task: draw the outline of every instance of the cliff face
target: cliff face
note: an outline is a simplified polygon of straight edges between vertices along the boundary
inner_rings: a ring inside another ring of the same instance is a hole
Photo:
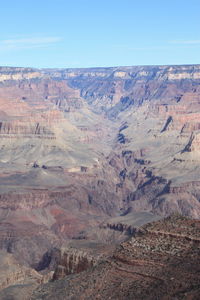
[[[51,255],[52,256],[52,260],[56,261],[55,271],[53,276],[53,280],[57,280],[66,277],[67,275],[80,273],[95,266],[111,255],[113,251],[114,247],[101,243],[102,242],[79,240],[81,241],[73,241],[62,247],[58,250],[56,250],[55,255],[53,251]]]
[[[49,272],[45,274],[41,274],[31,268],[19,263],[14,257],[11,253],[7,253],[4,251],[0,251],[0,264],[1,268],[0,281],[0,299],[4,300],[5,299],[29,299],[34,289],[41,284],[47,282],[52,279],[53,272]]]
[[[66,277],[60,280],[39,287],[33,294],[31,299],[39,299],[42,294],[44,299],[68,299],[72,298],[77,299],[81,298],[86,299],[90,298],[95,299],[171,299],[198,299],[200,282],[199,271],[200,266],[199,261],[200,241],[199,236],[200,222],[174,215],[161,221],[151,223],[142,227],[134,237],[123,243],[116,249],[111,257],[91,268],[81,273]]]
[[[19,264],[14,258],[12,254],[9,254],[4,251],[0,251],[1,272],[0,281],[0,290],[4,289],[11,285],[17,284],[18,283],[19,284],[26,281],[27,283],[32,281],[38,284],[39,284],[46,281],[44,279],[43,281],[43,276],[34,270],[32,270],[32,269]]]
[[[103,230],[116,229],[114,234],[105,236],[105,241],[118,239],[118,230],[134,232],[135,228],[125,223],[109,223],[108,218],[120,215],[129,216],[133,213],[144,211],[166,216],[175,211],[187,216],[198,219],[200,215],[200,182],[199,178],[200,142],[200,65],[191,66],[157,66],[78,69],[49,69],[41,70],[21,68],[0,68],[0,232],[0,248],[12,253],[19,260],[23,244],[23,261],[36,269],[44,254],[54,246],[59,247],[66,239],[104,237]],[[99,228],[103,221],[106,228]]]

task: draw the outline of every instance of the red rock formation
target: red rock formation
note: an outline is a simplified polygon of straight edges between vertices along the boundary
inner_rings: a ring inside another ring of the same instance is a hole
[[[174,215],[162,221],[154,222],[144,226],[134,237],[123,243],[116,249],[111,257],[84,272],[72,276],[68,276],[63,279],[39,287],[33,294],[31,299],[39,299],[42,294],[44,299],[62,299],[79,298],[86,299],[90,298],[95,299],[169,299],[178,298],[198,299],[200,290],[199,263],[199,258],[200,242],[199,238],[200,222],[183,218]]]
[[[11,252],[18,258],[23,244],[23,258],[25,263],[37,267],[43,256],[54,244],[59,246],[67,239],[77,237],[92,227],[97,226],[111,216],[131,214],[130,212],[150,211],[165,216],[175,211],[194,218],[199,218],[200,214],[199,164],[200,92],[200,66],[160,66],[155,67],[133,67],[63,70],[38,70],[14,68],[0,68],[0,192],[0,215],[1,219],[0,230],[0,247]]]

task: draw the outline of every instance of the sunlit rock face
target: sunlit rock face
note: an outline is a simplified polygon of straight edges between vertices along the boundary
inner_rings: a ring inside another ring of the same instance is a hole
[[[195,65],[187,66],[150,66],[80,69],[60,69],[0,68],[0,248],[10,253],[23,264],[36,268],[45,254],[54,247],[59,248],[67,239],[101,239],[106,241],[118,239],[119,233],[111,233],[112,228],[121,228],[120,222],[113,225],[106,219],[121,216],[130,219],[133,213],[148,212],[164,217],[176,212],[196,219],[200,219],[200,171],[199,167],[200,153],[200,65]],[[123,232],[127,231],[129,227],[134,231],[132,225],[124,221]],[[103,228],[102,224],[111,224],[109,228]]]

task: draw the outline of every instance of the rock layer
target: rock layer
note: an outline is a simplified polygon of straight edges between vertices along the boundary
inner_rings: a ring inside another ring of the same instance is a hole
[[[183,215],[198,219],[200,215],[200,182],[199,178],[200,142],[200,76],[200,65],[189,66],[154,66],[78,69],[51,69],[39,70],[27,68],[0,68],[0,208],[0,247],[13,255],[19,262],[37,269],[41,266],[44,255],[54,247],[59,247],[69,239],[88,239],[100,236],[106,242],[123,239],[121,230],[134,232],[135,228],[123,223],[109,223],[110,217],[125,216],[130,217],[136,212],[150,212],[163,217],[177,211]],[[102,229],[101,224],[109,225]]]
[[[79,274],[66,277],[53,283],[49,283],[39,288],[33,294],[32,299],[40,299],[42,294],[44,299],[81,299],[86,299],[90,298],[95,299],[164,299],[198,299],[200,291],[199,262],[200,241],[199,236],[200,225],[199,221],[195,221],[183,218],[179,216],[172,216],[164,220],[146,225],[131,239],[121,244],[111,257],[100,263],[95,267]]]

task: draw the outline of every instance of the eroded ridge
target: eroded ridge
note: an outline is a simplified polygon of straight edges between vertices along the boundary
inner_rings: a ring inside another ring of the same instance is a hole
[[[140,231],[131,239],[123,243],[116,249],[111,257],[82,273],[64,278],[61,280],[47,284],[37,290],[31,299],[56,299],[87,299],[91,297],[93,299],[177,299],[198,299],[200,291],[200,278],[199,274],[200,268],[199,258],[200,252],[200,244],[199,240],[200,228],[200,222],[181,217],[177,215],[172,215],[166,219],[148,224],[142,227]]]

